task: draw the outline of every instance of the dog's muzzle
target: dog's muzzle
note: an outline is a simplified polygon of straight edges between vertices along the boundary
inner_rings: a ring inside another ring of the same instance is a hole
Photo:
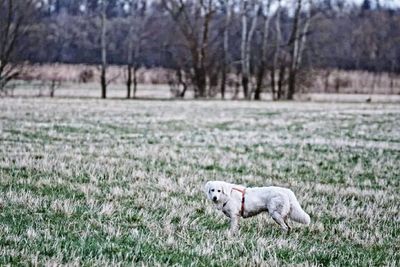
[[[211,199],[215,202],[217,201],[217,197],[215,196]]]

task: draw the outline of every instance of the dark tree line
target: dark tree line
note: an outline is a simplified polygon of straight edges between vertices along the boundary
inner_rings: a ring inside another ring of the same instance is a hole
[[[224,98],[227,87],[234,88],[234,98],[241,90],[246,99],[261,99],[261,92],[270,91],[275,99],[292,99],[294,94],[306,83],[308,71],[314,68],[325,69],[334,68],[380,72],[400,73],[400,9],[386,7],[378,0],[365,0],[359,7],[351,1],[339,0],[295,0],[289,1],[271,0],[112,0],[0,0],[0,89],[8,81],[18,75],[21,62],[43,63],[54,62],[96,64],[101,66],[102,97],[106,97],[107,84],[112,81],[112,77],[107,77],[107,64],[126,65],[127,98],[135,96],[137,82],[136,71],[140,66],[151,67],[164,67],[174,70],[176,74],[172,82],[178,87],[177,97],[183,97],[188,88],[194,90],[196,97],[211,97],[219,93]]]

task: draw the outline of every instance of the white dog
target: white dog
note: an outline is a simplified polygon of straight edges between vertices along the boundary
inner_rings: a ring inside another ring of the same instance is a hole
[[[295,195],[290,189],[272,186],[268,187],[261,187],[245,188],[244,186],[218,181],[208,181],[204,188],[208,198],[216,204],[218,209],[222,210],[225,215],[230,218],[231,223],[230,230],[233,235],[238,229],[240,217],[247,218],[258,214],[265,211],[273,218],[275,222],[279,224],[283,231],[289,232],[291,228],[288,224],[287,219],[289,218],[294,221],[308,225],[310,222],[310,217],[301,207]]]

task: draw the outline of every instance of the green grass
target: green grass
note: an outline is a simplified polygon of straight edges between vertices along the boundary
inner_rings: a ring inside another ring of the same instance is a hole
[[[343,104],[223,102],[215,101],[137,101],[61,99],[6,99],[0,101],[0,265],[138,265],[253,266],[310,265],[333,266],[396,266],[400,264],[400,214],[400,107],[388,104]],[[206,180],[221,180],[253,186],[276,185],[290,187],[311,217],[311,226],[296,225],[290,235],[284,235],[266,214],[241,221],[240,235],[233,237],[227,235],[229,222],[205,197],[202,188]]]

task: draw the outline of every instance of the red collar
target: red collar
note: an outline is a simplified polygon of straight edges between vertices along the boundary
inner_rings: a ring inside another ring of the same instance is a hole
[[[231,193],[234,189],[235,190],[242,193],[242,198],[241,205],[240,216],[244,217],[243,216],[244,212],[245,199],[245,196],[246,188],[242,189],[244,190],[236,188],[232,188]]]

